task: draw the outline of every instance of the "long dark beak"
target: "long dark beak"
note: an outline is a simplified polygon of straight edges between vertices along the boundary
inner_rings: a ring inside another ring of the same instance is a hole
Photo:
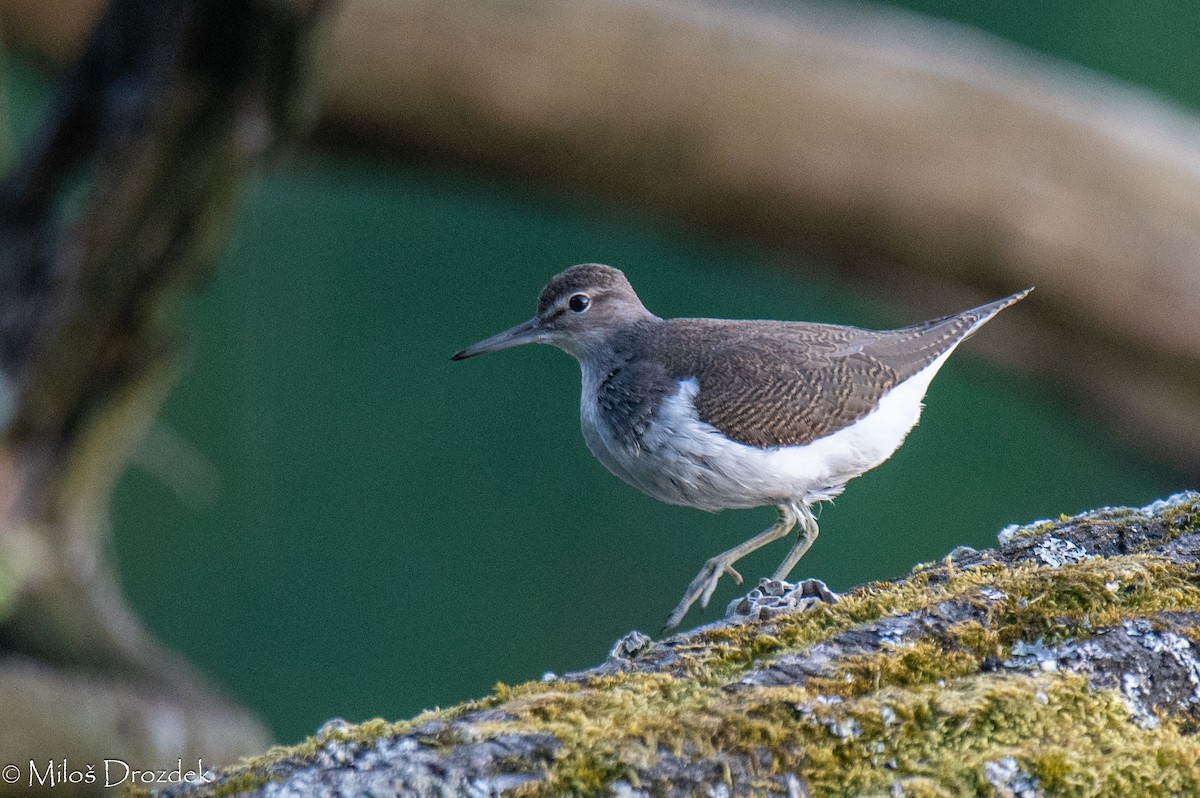
[[[466,359],[478,355],[501,350],[541,340],[543,332],[539,325],[539,321],[536,317],[521,324],[481,341],[454,354],[451,359],[455,361]]]

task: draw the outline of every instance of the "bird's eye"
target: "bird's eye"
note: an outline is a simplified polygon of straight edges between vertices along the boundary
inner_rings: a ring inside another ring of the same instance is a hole
[[[570,297],[568,301],[568,306],[571,311],[575,313],[582,313],[590,307],[591,301],[587,294],[579,293]]]

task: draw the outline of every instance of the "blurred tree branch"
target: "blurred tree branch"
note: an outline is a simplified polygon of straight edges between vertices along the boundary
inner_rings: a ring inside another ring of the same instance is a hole
[[[125,606],[107,556],[110,491],[130,452],[154,417],[171,379],[177,346],[172,313],[177,301],[205,275],[243,175],[301,127],[309,104],[310,64],[320,0],[260,0],[234,5],[184,0],[113,0],[77,62],[64,73],[49,114],[0,186],[0,500],[0,592],[10,598],[0,619],[0,680],[11,688],[0,694],[0,759],[11,762],[34,756],[75,757],[86,763],[121,755],[145,768],[189,756],[225,761],[264,743],[265,731],[249,713],[217,693],[183,661],[158,645]]]
[[[733,236],[784,252],[819,255],[877,291],[912,305],[897,322],[1036,284],[1034,299],[979,344],[984,351],[1065,387],[1078,404],[1109,422],[1115,434],[1200,475],[1200,268],[1200,126],[1195,118],[1126,85],[1049,61],[979,33],[879,6],[784,10],[695,0],[586,2],[582,0],[346,0],[340,5],[331,49],[324,138],[342,146],[378,145],[403,154],[441,158],[603,199],[613,206],[672,218],[712,236]],[[4,23],[17,37],[60,59],[74,47],[80,12],[96,2],[0,0]]]

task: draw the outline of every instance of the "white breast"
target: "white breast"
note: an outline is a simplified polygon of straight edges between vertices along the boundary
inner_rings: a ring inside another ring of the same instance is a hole
[[[952,351],[953,347],[920,372],[883,395],[875,409],[850,426],[805,445],[762,448],[731,441],[696,416],[693,400],[699,387],[695,379],[681,380],[678,389],[665,400],[638,446],[628,446],[612,432],[596,408],[596,379],[585,365],[581,405],[582,432],[589,449],[608,470],[632,486],[664,502],[710,510],[756,507],[794,501],[810,503],[838,496],[847,481],[879,465],[894,453],[918,421],[927,387]]]

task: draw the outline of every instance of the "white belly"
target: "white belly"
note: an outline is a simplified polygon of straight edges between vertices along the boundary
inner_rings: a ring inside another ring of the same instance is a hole
[[[809,503],[835,498],[849,480],[877,466],[892,455],[918,421],[925,392],[952,349],[924,369],[883,396],[874,410],[848,427],[804,445],[762,448],[731,441],[697,417],[692,400],[699,388],[695,379],[680,381],[678,389],[666,399],[637,448],[628,445],[612,434],[597,411],[594,389],[585,368],[581,407],[583,435],[590,450],[608,470],[634,487],[661,501],[713,511],[797,502]]]

